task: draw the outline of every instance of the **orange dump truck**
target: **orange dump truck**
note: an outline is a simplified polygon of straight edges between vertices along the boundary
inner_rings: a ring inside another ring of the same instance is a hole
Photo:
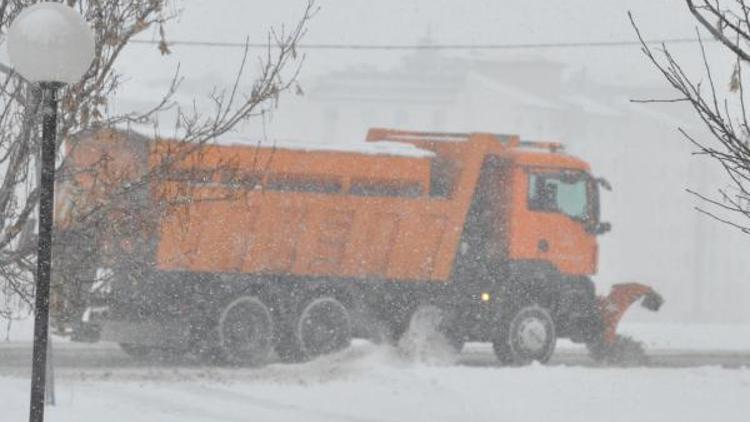
[[[169,201],[171,211],[160,214],[151,229],[129,234],[130,250],[142,257],[138,268],[121,264],[103,245],[97,272],[109,274],[105,300],[85,311],[83,327],[100,338],[120,343],[126,352],[137,355],[167,350],[213,356],[239,364],[260,364],[274,352],[286,359],[306,359],[345,347],[352,337],[384,337],[397,340],[415,318],[430,316],[434,328],[457,350],[466,341],[489,341],[502,362],[547,361],[560,337],[587,344],[598,359],[612,356],[620,341],[615,328],[624,311],[640,298],[646,307],[657,310],[662,300],[651,288],[635,283],[616,285],[608,297],[597,297],[590,276],[597,272],[597,236],[609,230],[609,224],[600,221],[598,189],[607,182],[593,177],[586,162],[564,153],[560,144],[522,141],[516,136],[481,133],[442,133],[371,129],[365,143],[343,150],[298,146],[213,145],[202,147],[198,158],[189,160],[198,176],[152,178],[145,202]],[[107,154],[136,174],[158,165],[171,141],[132,139],[121,133],[83,140],[70,157],[71,165],[83,168]],[[70,223],[58,205],[57,218],[61,237]],[[62,203],[82,200],[62,187]],[[231,177],[217,170],[230,161],[235,170]],[[190,197],[182,202],[175,200],[189,184]]]

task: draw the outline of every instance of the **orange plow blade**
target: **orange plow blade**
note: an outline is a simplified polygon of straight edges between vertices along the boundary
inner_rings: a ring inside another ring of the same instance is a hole
[[[599,303],[598,304],[603,324],[603,334],[602,339],[605,344],[610,345],[614,344],[617,339],[617,327],[622,317],[631,305],[642,299],[641,305],[650,311],[658,311],[663,303],[663,298],[655,291],[651,287],[638,283],[637,282],[617,284],[613,286],[609,294],[605,297],[599,297]]]

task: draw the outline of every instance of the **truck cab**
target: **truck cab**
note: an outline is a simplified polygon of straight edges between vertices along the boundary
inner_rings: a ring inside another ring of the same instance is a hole
[[[586,276],[595,274],[597,270],[598,247],[596,236],[609,231],[609,224],[600,221],[599,182],[591,174],[587,164],[573,157],[552,152],[520,151],[512,159],[512,205],[509,211],[508,260],[544,261],[551,264],[562,274],[570,276]]]

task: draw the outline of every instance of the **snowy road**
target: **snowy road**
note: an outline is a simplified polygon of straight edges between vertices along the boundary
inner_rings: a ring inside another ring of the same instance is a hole
[[[204,367],[190,358],[168,362],[134,360],[122,352],[116,344],[104,343],[91,345],[70,343],[56,343],[54,359],[57,370],[64,372],[96,371],[105,368],[110,371],[127,370],[150,370],[156,368],[162,369],[199,370]],[[661,349],[649,351],[649,367],[660,368],[680,368],[710,366],[730,368],[750,367],[750,351],[704,350],[678,350]],[[30,367],[31,347],[30,343],[0,343],[0,375],[6,374],[21,375],[27,373]],[[489,344],[472,343],[468,345],[458,358],[455,366],[478,367],[499,367]],[[567,366],[598,367],[589,357],[583,347],[564,344],[558,348],[549,365],[554,366]],[[357,353],[360,349],[369,347],[362,341],[353,347],[353,353]]]
[[[660,352],[654,356],[656,368],[594,368],[580,349],[562,348],[550,366],[534,365],[522,368],[497,368],[488,346],[471,344],[455,365],[431,366],[404,360],[391,348],[359,342],[346,351],[311,362],[293,365],[272,364],[262,368],[233,369],[201,366],[187,362],[167,365],[134,362],[111,345],[85,346],[61,342],[55,351],[58,405],[48,411],[50,421],[83,421],[104,420],[108,422],[179,421],[331,421],[358,422],[381,421],[570,421],[614,421],[663,422],[669,420],[696,421],[715,420],[743,422],[750,411],[750,365],[750,353]],[[21,344],[0,345],[0,421],[25,420],[27,412],[29,347]]]
[[[624,333],[643,341],[651,358],[650,367],[628,368],[596,367],[581,347],[562,340],[549,366],[534,365],[521,368],[498,367],[489,344],[469,344],[456,362],[436,367],[406,360],[392,348],[359,341],[344,352],[302,364],[271,364],[262,368],[227,368],[203,366],[189,360],[167,363],[133,361],[112,344],[77,344],[55,339],[56,387],[58,406],[49,409],[49,422],[105,421],[109,422],[300,421],[312,422],[427,421],[612,421],[663,422],[672,420],[689,421],[746,421],[750,406],[750,325],[629,324],[623,328]],[[11,335],[11,343],[0,343],[0,421],[26,420],[29,386],[30,330],[26,329]]]

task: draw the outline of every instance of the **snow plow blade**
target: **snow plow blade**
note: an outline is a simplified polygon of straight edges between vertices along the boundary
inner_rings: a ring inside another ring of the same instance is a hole
[[[605,345],[614,345],[617,340],[617,327],[622,317],[631,305],[642,299],[641,304],[643,307],[651,311],[658,311],[663,303],[663,298],[655,291],[651,287],[638,283],[633,282],[614,285],[609,294],[605,297],[599,297],[599,309],[603,325],[603,334],[602,339]]]

